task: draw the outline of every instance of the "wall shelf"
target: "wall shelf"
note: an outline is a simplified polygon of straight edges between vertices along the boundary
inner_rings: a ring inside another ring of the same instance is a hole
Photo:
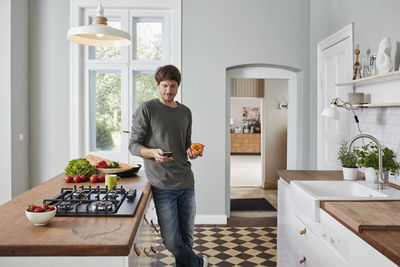
[[[395,72],[391,72],[384,74],[378,75],[371,77],[364,78],[362,79],[354,80],[343,82],[336,83],[336,86],[345,86],[352,85],[355,87],[362,85],[372,84],[385,82],[393,80],[400,80],[400,71],[393,71]]]
[[[352,106],[356,108],[370,108],[387,107],[400,107],[400,103],[378,103],[374,104],[353,104]]]

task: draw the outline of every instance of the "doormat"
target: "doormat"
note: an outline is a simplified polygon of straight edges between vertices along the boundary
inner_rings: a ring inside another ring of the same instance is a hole
[[[276,209],[264,198],[250,198],[248,199],[231,199],[230,201],[231,207],[231,211],[261,211],[259,210],[266,211],[276,211]]]

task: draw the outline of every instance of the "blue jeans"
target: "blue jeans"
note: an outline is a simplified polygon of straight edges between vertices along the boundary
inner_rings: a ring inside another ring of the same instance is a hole
[[[196,255],[193,251],[194,220],[196,212],[195,199],[195,193],[194,186],[181,190],[166,190],[157,188],[152,185],[152,191],[158,219],[158,223],[160,227],[163,243],[168,250],[174,255],[177,267],[199,267],[203,266],[203,261],[202,257]]]

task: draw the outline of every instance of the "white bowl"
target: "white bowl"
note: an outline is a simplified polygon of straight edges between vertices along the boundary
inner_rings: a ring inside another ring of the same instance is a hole
[[[48,224],[51,219],[55,216],[57,208],[53,209],[55,210],[44,212],[38,212],[40,213],[25,211],[26,215],[27,218],[33,223],[37,226],[45,225]]]

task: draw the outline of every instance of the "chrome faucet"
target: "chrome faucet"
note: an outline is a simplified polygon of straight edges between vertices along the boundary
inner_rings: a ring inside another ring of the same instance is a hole
[[[376,143],[378,151],[379,162],[378,178],[378,185],[377,183],[378,189],[384,189],[384,178],[382,164],[382,149],[381,145],[378,140],[374,137],[370,135],[366,134],[361,134],[352,138],[349,143],[348,148],[348,153],[349,151],[350,153],[352,144],[358,139],[362,138],[366,138],[370,139]]]

